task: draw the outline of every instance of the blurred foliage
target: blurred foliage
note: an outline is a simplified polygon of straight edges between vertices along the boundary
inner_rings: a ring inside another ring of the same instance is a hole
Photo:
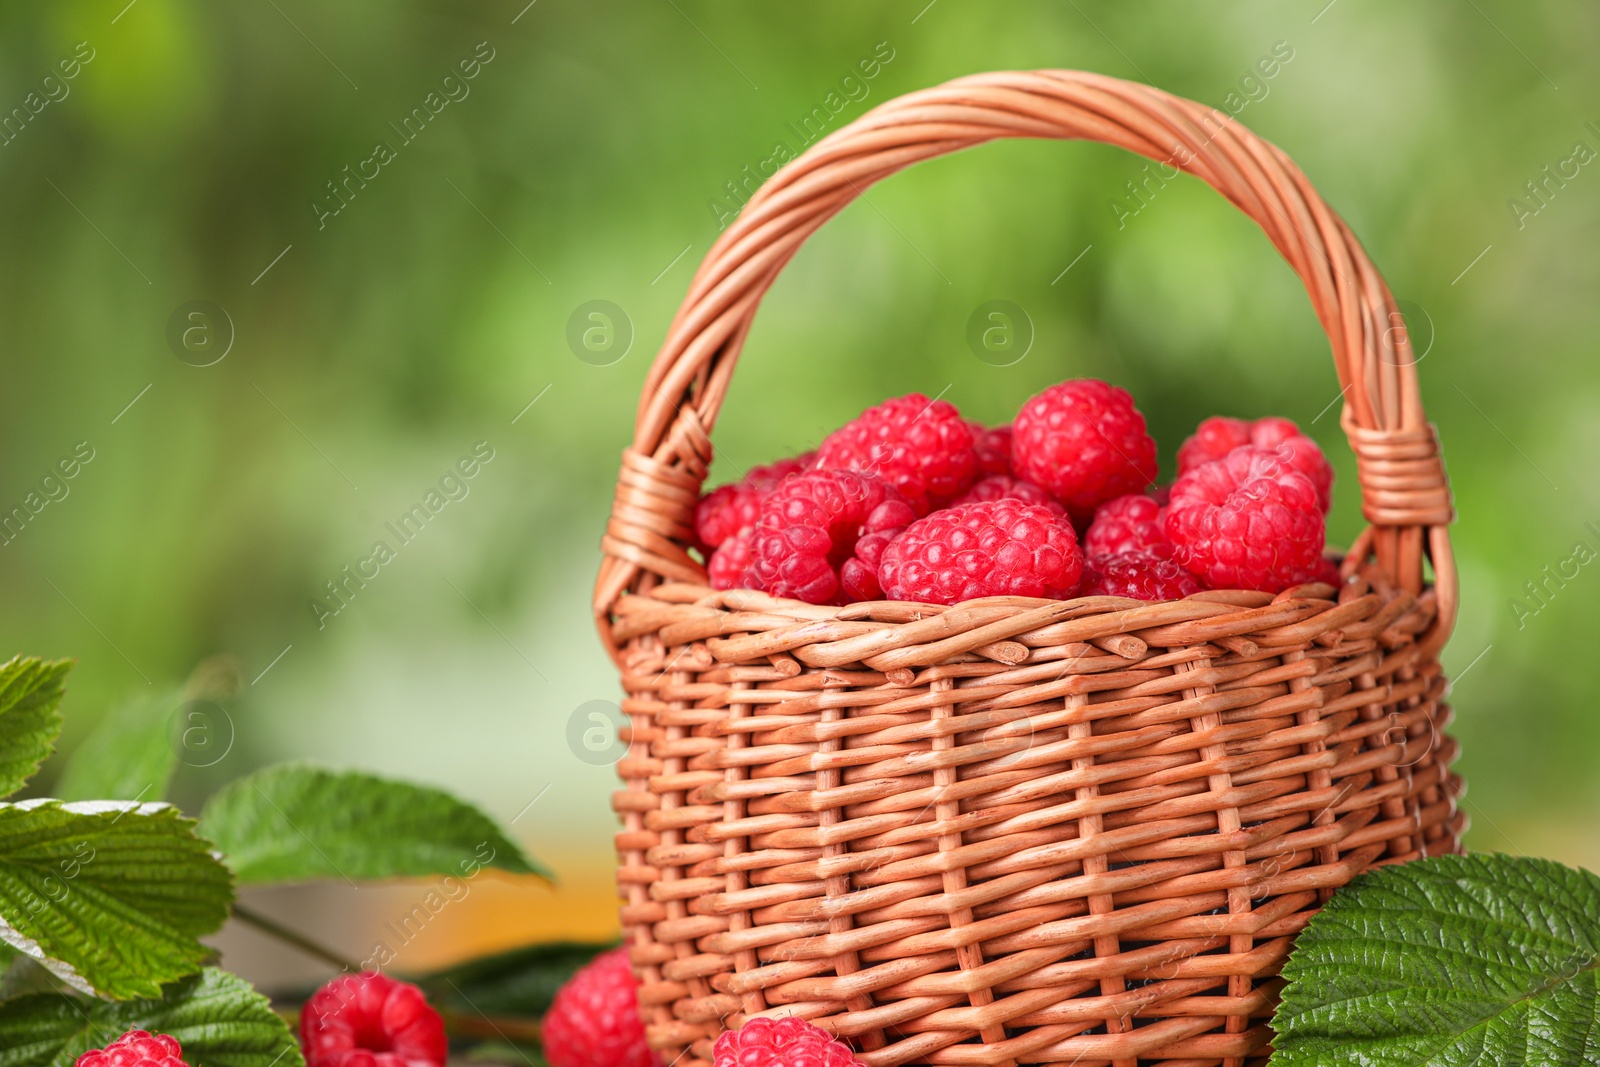
[[[244,680],[219,763],[182,759],[175,789],[191,809],[220,782],[276,757],[359,765],[459,789],[540,842],[562,841],[608,863],[610,770],[574,758],[565,739],[569,711],[618,687],[588,628],[588,584],[640,381],[694,268],[718,230],[713,201],[881,45],[893,52],[835,125],[890,96],[978,70],[1046,66],[1098,69],[1221,106],[1236,93],[1242,121],[1287,149],[1360,236],[1434,341],[1421,373],[1456,485],[1465,610],[1446,665],[1464,677],[1455,694],[1476,844],[1595,862],[1600,722],[1593,712],[1596,568],[1548,582],[1544,607],[1519,617],[1508,602],[1585,542],[1600,548],[1599,387],[1594,372],[1600,173],[1586,164],[1519,221],[1507,202],[1584,144],[1600,149],[1600,11],[1565,4],[1327,1],[1215,5],[944,1],[766,7],[688,0],[487,5],[109,0],[0,10],[0,115],[14,115],[0,154],[0,306],[9,358],[0,404],[0,514],[38,494],[53,498],[0,551],[3,647],[80,658],[65,748],[124,696],[179,683],[205,656],[237,655]],[[873,190],[808,243],[769,295],[716,435],[721,474],[802,448],[869,403],[912,390],[944,394],[974,417],[1004,421],[1037,388],[1067,375],[1100,375],[1134,390],[1170,458],[1203,415],[1284,413],[1310,428],[1339,466],[1334,538],[1345,543],[1361,524],[1327,348],[1296,280],[1250,223],[1192,178],[1176,179],[1133,218],[1112,208],[1142,161],[1103,146],[1005,142],[926,164]],[[482,442],[495,458],[333,618],[310,606]],[[962,339],[971,309],[998,297],[1026,307],[1038,332],[1029,358],[1003,369],[975,360]],[[576,359],[564,341],[569,314],[594,298],[623,306],[636,334],[627,358],[601,368]],[[174,309],[196,299],[221,305],[237,335],[225,359],[205,368],[176,359],[166,337]],[[409,142],[400,124],[485,46],[493,55]],[[397,154],[318,227],[334,183],[382,141]],[[1273,79],[1250,80],[1279,41],[1294,51]]]
[[[428,995],[431,1004],[465,1015],[505,1016],[541,1019],[561,986],[594,957],[616,945],[572,942],[554,942],[523,947],[412,978]]]

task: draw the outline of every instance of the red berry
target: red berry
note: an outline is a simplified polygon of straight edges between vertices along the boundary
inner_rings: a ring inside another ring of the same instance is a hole
[[[1081,573],[1082,559],[1071,522],[1043,507],[1011,498],[966,504],[938,511],[910,525],[886,550],[878,574],[888,598],[950,605],[979,597],[1003,595],[1062,599],[1071,595]]]
[[[706,566],[709,582],[713,589],[724,590],[744,586],[744,577],[752,559],[752,549],[754,534],[754,525],[749,525],[727,540],[712,552]]]
[[[808,452],[799,456],[781,459],[769,465],[754,467],[740,482],[723,485],[702,496],[696,507],[694,527],[702,549],[709,553],[742,530],[757,521],[760,500],[790,474],[806,470],[815,454]]]
[[[816,452],[817,468],[856,471],[877,475],[899,491],[919,515],[946,503],[968,490],[978,477],[978,460],[971,431],[954,406],[943,400],[930,401],[924,394],[912,393],[871,408],[827,437]]]
[[[1003,499],[1015,499],[1043,506],[1060,517],[1066,514],[1065,508],[1044,490],[1032,482],[1006,474],[996,474],[983,477],[966,494],[956,501],[956,505]]]
[[[1195,432],[1180,445],[1177,455],[1178,471],[1181,475],[1204,463],[1223,458],[1235,448],[1251,444],[1251,423],[1245,420],[1222,416],[1213,416],[1202,421],[1197,427]]]
[[[883,554],[889,544],[904,530],[905,526],[895,526],[887,529],[865,534],[857,541],[853,556],[840,567],[840,582],[846,598],[852,602],[872,601],[882,599],[883,592],[879,579],[879,571]]]
[[[1300,577],[1300,582],[1321,582],[1333,586],[1337,591],[1343,584],[1343,579],[1338,562],[1323,556],[1307,575]]]
[[[744,576],[745,585],[777,595],[817,604],[843,603],[847,592],[841,588],[841,569],[855,556],[859,542],[866,535],[904,527],[916,517],[902,496],[881,478],[854,471],[815,469],[789,478],[765,498],[753,535],[751,563]],[[863,589],[862,574],[851,567],[852,584]]]
[[[1066,381],[1049,387],[1025,403],[1013,425],[1012,463],[1015,474],[1038,484],[1062,502],[1075,519],[1087,519],[1099,504],[1123,494],[1141,491],[1153,481],[1157,471],[1155,442],[1147,432],[1146,422],[1126,391],[1096,379]]]
[[[979,463],[980,476],[1012,474],[1011,453],[1013,432],[1010,425],[988,428],[973,420],[966,420],[974,438],[974,445]]]
[[[102,1049],[91,1049],[79,1055],[75,1062],[75,1067],[187,1067],[177,1040],[167,1035],[154,1035],[144,1030],[130,1030]]]
[[[1092,554],[1086,558],[1077,596],[1116,596],[1148,601],[1176,600],[1201,591],[1203,587],[1196,578],[1170,558],[1136,551],[1113,554]]]
[[[1314,484],[1304,475],[1285,466],[1280,453],[1246,446],[1234,449],[1222,459],[1200,465],[1180,477],[1174,485],[1166,519],[1166,531],[1174,547],[1174,559],[1213,589],[1242,588],[1276,593],[1318,572],[1325,538],[1325,522]]]
[[[1171,558],[1172,546],[1165,532],[1165,508],[1152,496],[1145,494],[1128,494],[1106,502],[1098,508],[1083,540],[1083,549],[1086,555],[1112,555],[1134,552],[1148,553],[1160,558]]]
[[[626,948],[617,948],[601,954],[574,974],[557,993],[543,1021],[541,1035],[546,1060],[554,1067],[660,1067],[661,1058],[648,1047],[637,1003],[637,981],[631,969]]]
[[[1227,417],[1214,417],[1204,420],[1180,447],[1178,454],[1178,470],[1181,475],[1204,463],[1222,458],[1235,448],[1247,445],[1266,450],[1285,449],[1284,464],[1306,476],[1317,489],[1321,508],[1326,513],[1331,502],[1331,488],[1335,473],[1318,445],[1303,433],[1293,421],[1280,417],[1266,417],[1253,422]]]
[[[717,1038],[713,1050],[713,1067],[862,1067],[850,1048],[818,1027],[797,1017],[792,1016],[776,1020],[760,1017],[748,1020],[738,1031],[726,1031]]]
[[[301,1042],[308,1067],[444,1067],[448,1056],[447,1040],[440,1015],[428,1004],[419,988],[374,971],[338,976],[318,990],[306,1003],[300,1014]]]

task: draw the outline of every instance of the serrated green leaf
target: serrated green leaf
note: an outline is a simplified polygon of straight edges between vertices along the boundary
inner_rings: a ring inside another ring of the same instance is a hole
[[[65,677],[72,664],[67,660],[49,661],[19,656],[0,666],[0,797],[8,796],[22,787],[49,755],[60,732],[62,723],[59,709]]]
[[[176,764],[177,754],[168,736],[171,715],[182,704],[182,690],[172,690],[154,694],[139,694],[123,702],[106,714],[68,759],[54,793],[64,800],[162,800]]]
[[[266,999],[237,976],[208,967],[203,972],[167,986],[162,997],[117,1003],[90,1001],[59,994],[32,994],[0,1005],[0,1067],[70,1067],[78,1055],[91,1048],[102,1047],[131,1028],[172,1035],[182,1046],[185,1062],[194,1067],[305,1067],[293,1033]]]
[[[539,1018],[549,1009],[556,991],[579,969],[600,953],[615,947],[616,943],[551,942],[533,945],[470,961],[411,979],[427,993],[431,1002],[441,1009],[449,1008],[465,1015],[478,1015]]]
[[[1276,1015],[1273,1067],[1322,1067],[1334,1063],[1365,1067],[1563,1067],[1600,1062],[1600,877],[1545,860],[1497,855],[1437,857],[1369,872],[1338,892],[1302,933],[1282,974],[1289,982]]]
[[[169,805],[120,802],[65,803],[55,800],[0,803],[0,938],[23,950],[77,989],[115,999],[159,996],[161,985],[198,970],[210,953],[196,938],[219,928],[226,919],[233,895],[231,874],[194,831],[195,824]]]
[[[437,789],[356,772],[337,772],[305,765],[279,765],[232,782],[213,797],[202,812],[201,832],[220,847],[241,884],[297,882],[323,878],[370,879],[472,874],[483,867],[548,876],[480,809]]]

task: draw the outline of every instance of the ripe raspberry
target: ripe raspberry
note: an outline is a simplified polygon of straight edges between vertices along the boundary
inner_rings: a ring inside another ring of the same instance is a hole
[[[979,462],[980,477],[992,475],[1011,475],[1012,426],[988,428],[973,420],[967,420],[967,424],[973,435],[975,449]]]
[[[898,490],[919,516],[945,504],[965,492],[978,478],[978,460],[971,431],[954,406],[942,400],[930,401],[923,394],[913,393],[871,408],[827,437],[817,451],[816,466],[821,469],[857,471],[877,475]]]
[[[1212,588],[1238,588],[1277,592],[1318,572],[1325,536],[1325,523],[1314,484],[1304,475],[1285,466],[1277,452],[1246,446],[1234,449],[1222,459],[1200,465],[1179,478],[1174,485],[1166,519],[1166,531],[1174,547],[1174,559]]]
[[[314,993],[300,1013],[300,1037],[308,1067],[444,1067],[448,1054],[447,1041],[441,1017],[426,1001],[419,988],[373,971],[338,976]]]
[[[717,1038],[713,1051],[713,1067],[862,1067],[850,1048],[818,1027],[794,1016],[776,1020],[760,1017],[748,1021],[738,1031],[726,1031]]]
[[[1085,560],[1083,573],[1076,596],[1116,596],[1148,601],[1180,599],[1202,590],[1202,586],[1196,578],[1170,558],[1157,556],[1146,552],[1132,551],[1115,554],[1092,554]]]
[[[888,545],[906,528],[902,525],[863,535],[856,543],[854,555],[840,567],[840,582],[846,598],[852,602],[872,601],[882,599],[883,592],[879,578],[882,556]]]
[[[1298,582],[1321,582],[1333,586],[1337,591],[1343,584],[1343,578],[1341,574],[1338,561],[1321,556],[1309,573],[1298,577]]]
[[[1085,379],[1057,383],[1025,402],[1013,425],[1012,464],[1016,474],[1043,487],[1064,504],[1075,520],[1087,520],[1099,504],[1123,494],[1141,491],[1153,481],[1157,471],[1155,443],[1146,430],[1145,420],[1126,391],[1099,380]]]
[[[1042,506],[1059,516],[1065,516],[1066,509],[1044,490],[1032,482],[1006,474],[997,474],[983,477],[966,494],[956,501],[956,505],[1003,499],[1015,499]]]
[[[841,570],[852,559],[863,536],[907,526],[916,517],[902,496],[881,478],[854,471],[815,469],[790,478],[766,497],[753,535],[752,561],[743,578],[746,586],[815,604],[843,603],[846,591],[841,590]],[[866,588],[862,572],[850,567],[851,584],[860,590]],[[862,559],[862,566],[875,571],[875,567]]]
[[[1081,573],[1082,558],[1071,522],[1043,507],[1012,499],[964,504],[936,512],[910,525],[886,550],[878,573],[886,595],[892,599],[951,604],[979,597],[1004,595],[1061,599],[1071,596]]]
[[[760,500],[789,475],[808,469],[815,454],[808,452],[799,456],[781,459],[769,465],[752,468],[741,481],[721,486],[702,496],[695,510],[695,530],[701,546],[708,554],[744,528],[757,522]]]
[[[631,969],[625,947],[600,954],[573,975],[557,993],[543,1021],[541,1033],[546,1060],[555,1067],[660,1067],[660,1057],[648,1047],[637,1003],[637,981]]]
[[[1266,417],[1253,422],[1227,417],[1213,417],[1205,420],[1197,427],[1196,432],[1181,445],[1178,454],[1178,468],[1180,476],[1203,463],[1222,458],[1235,448],[1248,445],[1267,450],[1283,449],[1283,463],[1307,477],[1317,489],[1321,508],[1325,514],[1330,506],[1334,472],[1317,444],[1303,433],[1293,421],[1280,417]]]
[[[143,1030],[130,1030],[102,1049],[91,1049],[81,1054],[75,1062],[75,1067],[188,1067],[181,1057],[181,1048],[176,1039],[166,1035],[155,1035]]]
[[[1144,494],[1128,494],[1106,502],[1098,508],[1083,540],[1083,549],[1086,555],[1113,555],[1135,552],[1147,553],[1160,558],[1172,558],[1172,546],[1165,532],[1165,508],[1154,497]]]
[[[751,562],[754,525],[745,527],[712,552],[706,566],[709,582],[713,589],[723,590],[744,586],[744,575]]]

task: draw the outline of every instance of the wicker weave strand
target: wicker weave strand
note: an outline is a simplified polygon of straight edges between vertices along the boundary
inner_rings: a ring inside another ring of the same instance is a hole
[[[1436,436],[1421,411],[1412,352],[1391,294],[1355,239],[1286,157],[1227,116],[1147,87],[1075,71],[980,74],[890,101],[814,145],[760,189],[702,262],[646,381],[633,442],[625,452],[594,602],[602,637],[620,666],[632,736],[616,797],[622,914],[651,1044],[683,1067],[705,1067],[715,1035],[756,1015],[799,1014],[852,1041],[869,1064],[1241,1065],[1265,1060],[1280,968],[1297,932],[1332,891],[1369,866],[1457,850],[1464,825],[1438,655],[1456,616],[1456,578],[1446,529],[1454,516]],[[1163,604],[1099,597],[1060,602],[995,597],[953,607],[888,602],[817,607],[746,590],[711,591],[691,547],[692,510],[712,457],[709,436],[760,299],[802,241],[873,183],[914,163],[1002,136],[1101,140],[1176,166],[1209,183],[1257,223],[1304,282],[1333,350],[1368,528],[1349,549],[1340,588],[1313,583],[1277,594],[1218,590]]]

